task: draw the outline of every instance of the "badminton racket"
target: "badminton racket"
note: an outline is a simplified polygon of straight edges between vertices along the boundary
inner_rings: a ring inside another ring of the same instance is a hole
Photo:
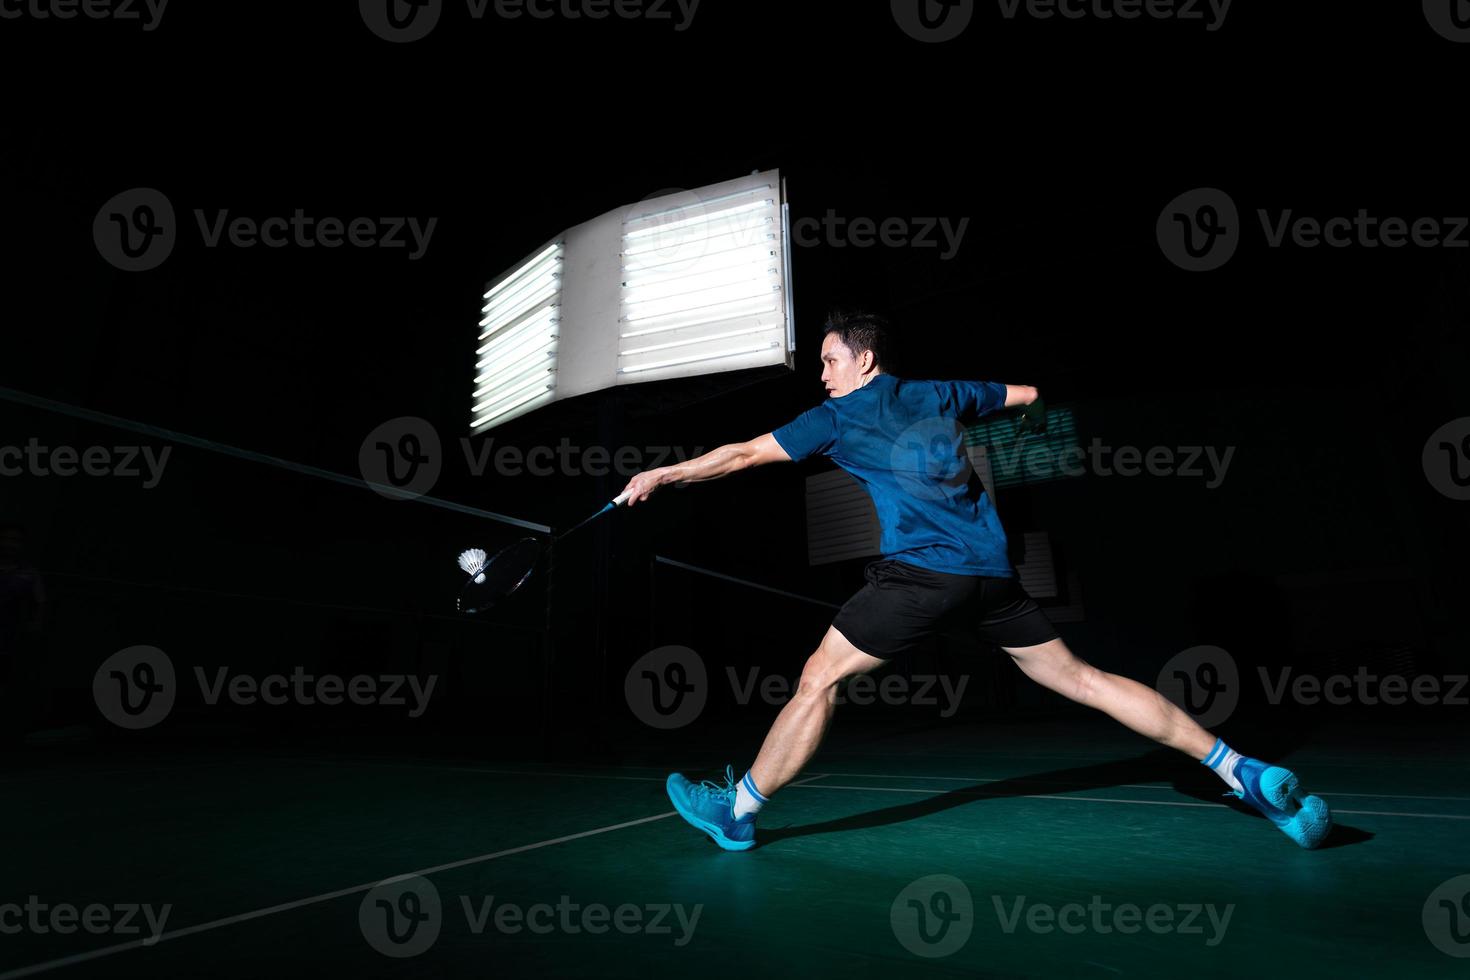
[[[458,565],[467,576],[456,601],[458,611],[467,614],[476,614],[492,608],[513,594],[529,579],[543,556],[559,541],[624,503],[631,493],[627,490],[573,527],[550,538],[525,537],[512,542],[491,556],[483,549],[471,548],[458,555]]]

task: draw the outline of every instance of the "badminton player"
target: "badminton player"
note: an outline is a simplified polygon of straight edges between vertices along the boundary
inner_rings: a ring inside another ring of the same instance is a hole
[[[953,618],[964,617],[1013,658],[1026,677],[1076,702],[1101,710],[1132,730],[1191,756],[1213,770],[1235,795],[1256,808],[1297,844],[1311,849],[1322,843],[1331,827],[1329,808],[1318,796],[1304,795],[1293,772],[1237,753],[1151,687],[1092,666],[1071,652],[1040,608],[1022,589],[1007,556],[1007,540],[990,498],[964,459],[959,423],[1006,408],[1020,408],[1022,429],[1044,428],[1044,407],[1036,387],[992,382],[907,380],[885,373],[886,323],[873,314],[839,314],[827,321],[820,357],[828,399],[788,424],[748,442],[723,446],[690,461],[639,473],[626,486],[630,506],[646,500],[659,486],[716,479],[759,465],[826,455],[867,487],[881,526],[881,559],[866,566],[866,583],[841,609],[804,667],[797,689],[774,722],[754,762],[737,783],[729,766],[724,786],[671,773],[665,788],[683,818],[728,851],[754,847],[757,815],[812,759],[833,716],[839,683],[898,657]]]

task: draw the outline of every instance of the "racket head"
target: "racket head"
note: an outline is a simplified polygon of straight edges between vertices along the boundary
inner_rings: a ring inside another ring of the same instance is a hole
[[[475,614],[492,608],[515,592],[531,575],[547,547],[547,542],[531,537],[516,540],[503,548],[489,559],[480,573],[467,579],[456,601],[458,611],[467,614]]]

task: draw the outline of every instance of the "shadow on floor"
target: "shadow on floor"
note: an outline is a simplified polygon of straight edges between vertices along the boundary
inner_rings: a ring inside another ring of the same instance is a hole
[[[914,820],[982,799],[1054,795],[1157,781],[1160,771],[1178,771],[1178,753],[1168,749],[1157,749],[1134,758],[1055,770],[971,785],[929,795],[897,805],[810,824],[761,830],[759,847],[767,847],[782,841],[810,835],[869,829]],[[1179,775],[1170,782],[1174,791],[1203,803],[1225,805],[1262,821],[1266,818],[1230,794],[1216,776],[1202,770],[1198,774]],[[1322,849],[1366,842],[1373,834],[1336,823]]]

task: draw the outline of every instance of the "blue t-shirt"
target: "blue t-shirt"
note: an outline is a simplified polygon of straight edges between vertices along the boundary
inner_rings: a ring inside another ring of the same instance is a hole
[[[1007,555],[1007,540],[992,503],[965,453],[962,420],[967,421],[1005,407],[1006,385],[996,382],[907,380],[880,373],[866,384],[839,398],[831,398],[771,433],[794,462],[821,452],[852,475],[870,492],[881,528],[881,555],[931,570],[959,574],[1012,577],[1016,574]]]

